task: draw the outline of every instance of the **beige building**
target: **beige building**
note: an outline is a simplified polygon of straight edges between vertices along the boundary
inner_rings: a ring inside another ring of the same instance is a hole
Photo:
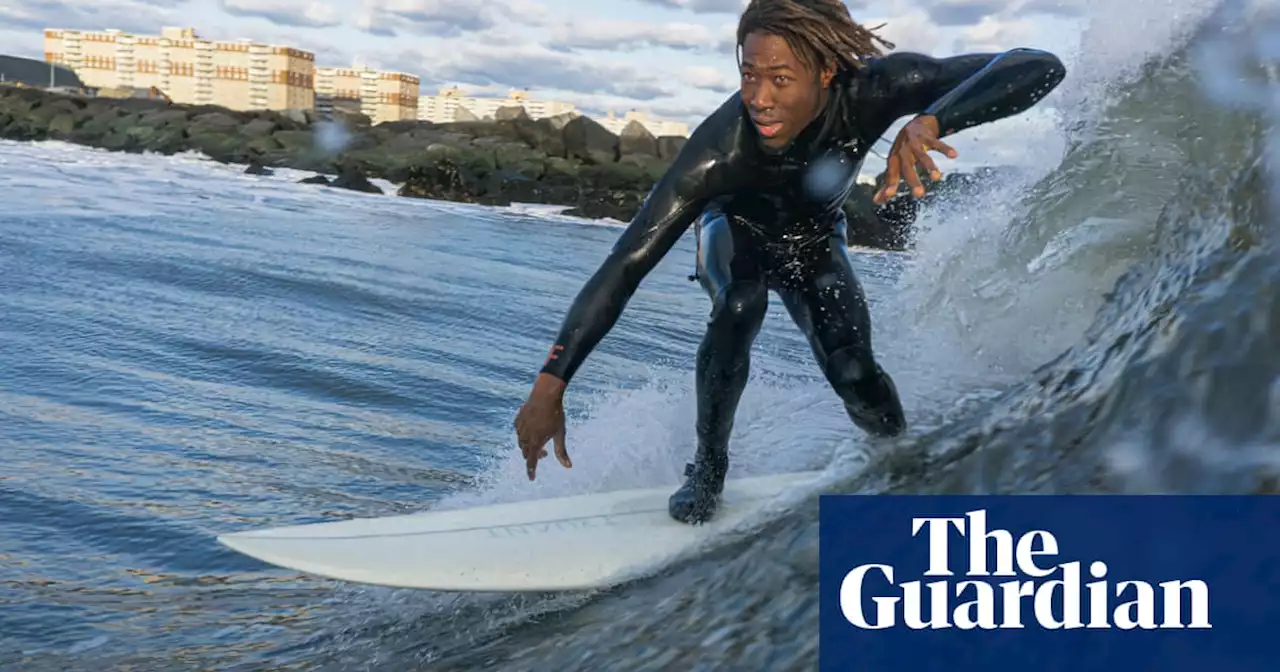
[[[459,120],[492,118],[497,110],[504,107],[522,106],[528,115],[534,119],[556,116],[562,114],[577,114],[577,108],[570,103],[529,99],[527,92],[512,89],[506,98],[466,96],[455,86],[440,89],[438,94],[433,96],[423,96],[419,99],[418,116],[419,120],[437,123],[446,123]]]
[[[664,120],[653,118],[643,112],[629,111],[622,117],[618,117],[610,110],[605,119],[596,119],[603,127],[618,135],[626,125],[633,120],[638,122],[656,137],[665,136],[677,136],[686,137],[690,134],[687,123]]]
[[[418,77],[400,72],[381,71],[366,67],[337,68],[321,67],[316,70],[316,113],[326,118],[335,107],[362,113],[376,123],[417,119],[419,115],[419,103],[420,81]]]
[[[200,38],[193,28],[165,28],[159,36],[127,34],[117,30],[85,31],[50,29],[45,31],[45,61],[70,67],[88,87],[103,89],[160,89],[172,102],[186,104],[213,104],[236,110],[273,109],[314,109],[315,67],[313,53],[285,46],[263,44],[250,41],[213,41]]]
[[[528,92],[512,89],[505,98],[466,96],[455,86],[440,89],[437,95],[420,97],[417,119],[437,123],[492,118],[497,110],[506,107],[521,106],[532,119],[568,114],[576,116],[581,114],[575,105],[566,102],[529,99]],[[641,112],[631,111],[618,118],[611,111],[606,118],[596,120],[616,135],[631,121],[637,121],[655,136],[689,136],[689,129],[686,123],[658,119]]]

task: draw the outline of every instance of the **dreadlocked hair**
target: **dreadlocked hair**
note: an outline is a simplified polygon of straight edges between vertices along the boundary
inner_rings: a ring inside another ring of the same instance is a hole
[[[850,71],[863,67],[867,59],[884,56],[877,43],[891,50],[896,46],[872,32],[883,26],[869,29],[854,21],[842,0],[752,0],[741,16],[737,31],[737,45],[741,62],[740,51],[748,35],[757,31],[783,38],[802,63],[815,73],[826,67],[835,66],[836,70]]]

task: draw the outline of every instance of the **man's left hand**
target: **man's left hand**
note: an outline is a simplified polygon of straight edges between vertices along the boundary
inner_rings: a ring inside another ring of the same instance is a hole
[[[898,186],[904,178],[907,182],[915,199],[923,197],[925,190],[917,172],[917,165],[928,171],[931,181],[939,181],[941,173],[927,152],[932,150],[941,152],[953,160],[958,154],[953,148],[937,138],[940,131],[937,119],[930,115],[921,115],[909,122],[897,135],[890,152],[883,186],[872,200],[878,205],[886,202],[897,194]]]

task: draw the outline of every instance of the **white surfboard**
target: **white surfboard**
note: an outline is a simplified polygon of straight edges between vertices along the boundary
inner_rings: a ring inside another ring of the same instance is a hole
[[[796,473],[728,480],[716,515],[709,523],[693,526],[674,521],[668,515],[668,499],[677,486],[630,490],[492,505],[473,508],[273,528],[221,535],[217,541],[234,550],[277,566],[334,579],[385,586],[450,591],[547,591],[603,588],[625,580],[638,572],[651,570],[717,532],[732,528],[787,489],[816,478],[821,472]]]

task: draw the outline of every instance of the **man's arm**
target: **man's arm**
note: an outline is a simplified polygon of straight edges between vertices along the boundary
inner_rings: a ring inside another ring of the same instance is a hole
[[[1051,53],[1039,50],[1019,48],[996,54],[972,54],[941,58],[908,52],[897,52],[870,64],[869,87],[864,93],[870,95],[883,113],[876,126],[884,125],[881,134],[897,119],[908,114],[933,115],[939,122],[940,138],[977,125],[1018,114],[1030,108],[1055,88],[1064,78],[1066,70],[1060,59]]]
[[[724,161],[722,147],[726,134],[733,129],[733,117],[738,114],[730,100],[697,128],[662,178],[658,182],[599,268],[582,288],[568,311],[554,345],[541,371],[559,378],[567,383],[592,350],[612,328],[643,279],[676,243],[712,197],[718,195],[717,166]]]

